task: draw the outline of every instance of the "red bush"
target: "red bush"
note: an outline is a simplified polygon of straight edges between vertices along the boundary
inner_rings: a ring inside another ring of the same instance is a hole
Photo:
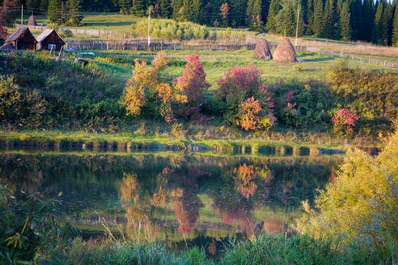
[[[187,58],[187,64],[182,76],[177,78],[176,85],[177,90],[181,91],[187,98],[187,103],[181,108],[180,115],[186,118],[190,118],[193,114],[197,113],[205,101],[204,93],[210,86],[210,84],[206,82],[206,74],[200,61],[198,55],[191,54]]]

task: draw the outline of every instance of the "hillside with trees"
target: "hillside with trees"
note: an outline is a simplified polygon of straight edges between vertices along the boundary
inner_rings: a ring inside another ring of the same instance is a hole
[[[81,11],[112,12],[119,12],[127,15],[146,16],[150,5],[152,9],[152,16],[159,18],[171,18],[177,21],[187,21],[219,27],[248,27],[253,30],[260,31],[267,31],[271,33],[293,37],[296,33],[296,26],[298,21],[298,35],[302,35],[349,41],[368,41],[379,45],[398,46],[398,1],[346,0],[226,0],[119,0],[112,1],[108,0],[51,0],[47,1],[3,0],[3,16],[7,17],[11,11],[15,11],[22,4],[26,5],[29,10],[47,13],[51,23],[79,25],[82,19]]]

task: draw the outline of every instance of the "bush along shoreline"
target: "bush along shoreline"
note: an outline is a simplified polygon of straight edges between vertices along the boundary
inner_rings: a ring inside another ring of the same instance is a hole
[[[0,66],[2,73],[0,77],[0,125],[3,131],[34,129],[76,131],[118,133],[126,132],[153,137],[176,137],[182,139],[200,140],[215,139],[268,139],[279,132],[283,132],[295,141],[307,142],[362,143],[358,145],[380,143],[378,135],[392,131],[398,109],[398,77],[392,74],[368,72],[351,67],[344,61],[340,61],[330,70],[325,82],[311,81],[300,82],[283,80],[269,84],[261,78],[261,71],[252,64],[241,67],[234,67],[217,81],[217,89],[210,91],[203,65],[198,56],[194,54],[187,56],[185,68],[180,77],[170,76],[167,71],[171,63],[165,52],[160,52],[149,62],[135,59],[131,78],[125,82],[94,62],[84,66],[67,59],[57,64],[49,57],[42,54],[20,53],[0,54]],[[285,139],[284,133],[280,133],[280,140]]]

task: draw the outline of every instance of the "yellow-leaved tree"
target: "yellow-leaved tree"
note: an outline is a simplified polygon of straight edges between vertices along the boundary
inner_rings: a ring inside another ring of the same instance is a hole
[[[296,227],[299,232],[323,240],[333,239],[340,242],[349,243],[357,243],[363,246],[372,246],[387,247],[392,241],[398,243],[398,131],[389,137],[383,150],[377,157],[373,157],[360,150],[349,151],[346,158],[339,171],[337,178],[327,185],[326,189],[321,191],[315,202],[315,209],[311,209],[307,203],[303,203],[306,212],[298,222]]]
[[[176,103],[185,103],[187,100],[181,91],[163,80],[161,75],[168,63],[166,52],[159,52],[153,60],[152,65],[148,65],[145,61],[141,62],[139,60],[135,60],[135,67],[132,73],[132,78],[128,80],[125,88],[124,95],[125,107],[128,115],[135,116],[140,116],[144,111],[146,115],[154,115],[159,114],[167,122],[171,122],[175,120],[172,105]]]

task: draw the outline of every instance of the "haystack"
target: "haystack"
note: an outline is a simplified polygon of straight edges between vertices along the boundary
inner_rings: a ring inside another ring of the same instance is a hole
[[[254,57],[261,59],[271,60],[272,58],[270,47],[267,40],[265,39],[260,39],[256,42],[256,46],[254,52]]]
[[[288,38],[284,37],[279,44],[276,49],[274,53],[274,56],[273,61],[278,62],[286,63],[290,63],[297,62],[297,59],[295,50],[293,46]]]
[[[28,25],[31,26],[37,26],[37,22],[35,16],[31,15],[28,20]]]

